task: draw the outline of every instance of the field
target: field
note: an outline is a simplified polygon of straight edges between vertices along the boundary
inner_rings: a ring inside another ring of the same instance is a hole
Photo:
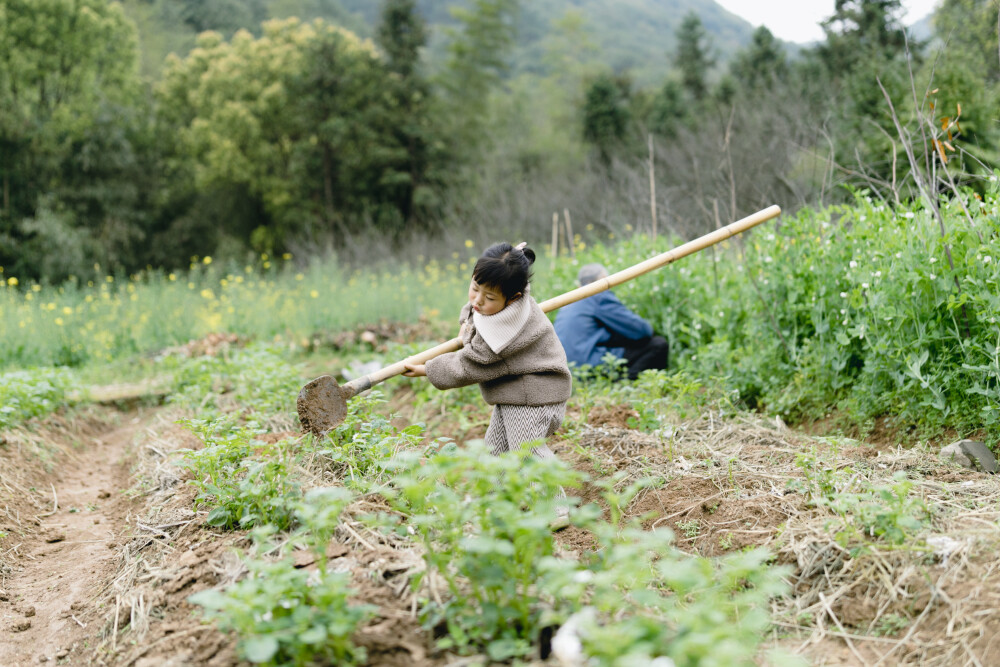
[[[994,446],[1000,437],[1000,343],[996,328],[1000,216],[995,191],[971,210],[890,209],[860,192],[853,206],[802,212],[615,289],[617,294],[671,339],[672,368],[629,382],[580,369],[563,426],[550,443],[559,462],[487,456],[481,442],[490,413],[475,387],[439,393],[422,380],[394,379],[352,402],[346,422],[324,439],[300,433],[294,397],[308,378],[369,362],[390,363],[453,335],[474,248],[458,247],[448,260],[354,272],[331,261],[297,264],[295,257],[263,258],[251,265],[219,267],[210,257],[193,258],[189,273],[110,276],[101,284],[28,285],[8,274],[0,291],[0,576],[0,621],[9,640],[0,645],[0,664],[201,665],[475,665],[995,664],[1000,656],[1000,580],[995,573],[999,485],[995,477],[938,458],[940,447],[965,436]],[[575,259],[539,257],[533,291],[539,300],[570,288],[579,263],[600,260],[615,271],[671,247],[671,239],[598,239],[577,238]],[[548,524],[560,486],[572,500],[571,527],[553,533]]]

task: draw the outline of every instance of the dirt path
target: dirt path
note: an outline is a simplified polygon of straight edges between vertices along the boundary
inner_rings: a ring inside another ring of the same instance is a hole
[[[129,487],[125,458],[136,434],[148,421],[150,413],[126,413],[120,426],[97,436],[85,438],[78,448],[57,464],[49,483],[56,510],[47,516],[39,515],[40,525],[36,533],[25,537],[18,551],[21,557],[14,571],[5,581],[6,590],[0,593],[0,628],[4,639],[0,643],[0,666],[18,667],[43,663],[75,664],[102,630],[104,615],[96,606],[96,599],[114,567],[116,537],[125,530],[129,501],[120,493]]]

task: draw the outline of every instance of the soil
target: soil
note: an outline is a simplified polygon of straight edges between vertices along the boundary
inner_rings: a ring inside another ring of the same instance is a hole
[[[0,530],[9,534],[0,541],[0,665],[14,667],[44,663],[137,666],[223,666],[239,664],[233,637],[202,621],[188,598],[193,593],[235,581],[246,571],[237,554],[251,546],[245,532],[216,530],[204,525],[205,511],[193,509],[194,489],[179,475],[158,464],[172,449],[197,446],[197,440],[161,409],[136,407],[126,413],[107,406],[99,414],[53,417],[18,438],[6,433],[0,447]],[[549,444],[561,459],[597,481],[621,471],[627,480],[653,474],[662,482],[640,492],[625,510],[625,519],[636,519],[645,529],[670,528],[678,549],[711,558],[762,545],[776,550],[776,561],[793,572],[793,597],[814,595],[821,579],[840,576],[855,564],[817,552],[811,560],[796,552],[795,535],[807,550],[828,544],[827,529],[803,495],[785,487],[806,439],[785,428],[694,424],[667,436],[630,429],[638,415],[629,405],[592,406],[584,433],[563,431]],[[950,627],[952,610],[929,598],[928,580],[948,599],[963,601],[970,619],[1000,605],[992,563],[964,560],[961,578],[952,570],[928,568],[926,581],[918,568],[879,562],[894,577],[891,602],[878,579],[846,581],[835,596],[827,587],[829,618],[794,641],[784,640],[785,647],[823,665],[877,662],[907,632],[866,640],[880,616],[890,613],[911,619],[927,611],[923,627]],[[332,567],[351,573],[356,599],[377,607],[374,616],[353,638],[368,651],[367,665],[431,667],[468,663],[433,648],[433,639],[415,616],[409,573],[422,562],[418,555],[357,524],[337,532],[326,551]],[[984,474],[931,464],[904,448],[865,441],[836,447],[839,463],[857,470],[910,470],[951,493],[956,504],[975,488],[987,489]],[[907,638],[887,664],[935,658],[934,664],[947,664],[931,647],[948,643],[923,631]],[[572,526],[554,534],[558,549],[567,556],[582,555],[598,547],[593,534]],[[982,616],[989,634],[969,635],[966,648],[984,664],[998,664],[994,616]],[[591,482],[569,492],[585,503],[604,504],[600,487]],[[468,422],[456,436],[479,435],[482,410],[471,407]],[[957,537],[981,535],[980,517],[969,515],[969,525],[951,533]],[[316,568],[313,556],[304,550],[293,554],[299,568]],[[852,646],[836,636],[834,620],[856,638]],[[264,442],[275,442],[297,434],[285,432],[261,435]]]
[[[62,660],[72,663],[86,652],[85,643],[103,623],[103,613],[96,607],[96,601],[114,568],[116,542],[127,527],[127,518],[132,501],[120,493],[129,486],[128,472],[123,463],[135,435],[146,423],[149,415],[140,412],[126,415],[121,425],[102,432],[89,433],[87,428],[76,434],[80,439],[80,448],[64,450],[54,470],[45,478],[36,480],[37,488],[50,488],[52,492],[49,510],[34,515],[21,534],[8,536],[3,545],[5,549],[15,548],[20,558],[4,578],[0,606],[0,624],[7,638],[0,645],[0,664],[12,667]]]

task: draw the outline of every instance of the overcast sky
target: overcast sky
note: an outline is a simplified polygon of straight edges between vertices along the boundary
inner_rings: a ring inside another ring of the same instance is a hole
[[[731,12],[745,19],[755,26],[764,25],[777,37],[786,41],[803,43],[820,40],[825,36],[819,23],[833,14],[835,2],[830,0],[715,0],[721,5]],[[933,11],[941,0],[901,0],[904,10],[903,21],[908,25],[921,19]]]

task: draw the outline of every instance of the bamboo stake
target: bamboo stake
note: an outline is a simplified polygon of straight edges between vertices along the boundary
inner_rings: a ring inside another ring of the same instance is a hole
[[[553,271],[555,267],[558,255],[559,216],[557,212],[553,212],[552,233],[552,247],[551,252]]]
[[[568,208],[564,208],[563,213],[568,246],[570,251],[570,257],[575,259],[575,238],[572,229],[570,214]]]
[[[657,234],[657,217],[655,193],[654,160],[654,150],[652,133],[648,134],[649,162],[650,198],[651,214],[651,227],[652,231],[651,238],[655,242]]]

